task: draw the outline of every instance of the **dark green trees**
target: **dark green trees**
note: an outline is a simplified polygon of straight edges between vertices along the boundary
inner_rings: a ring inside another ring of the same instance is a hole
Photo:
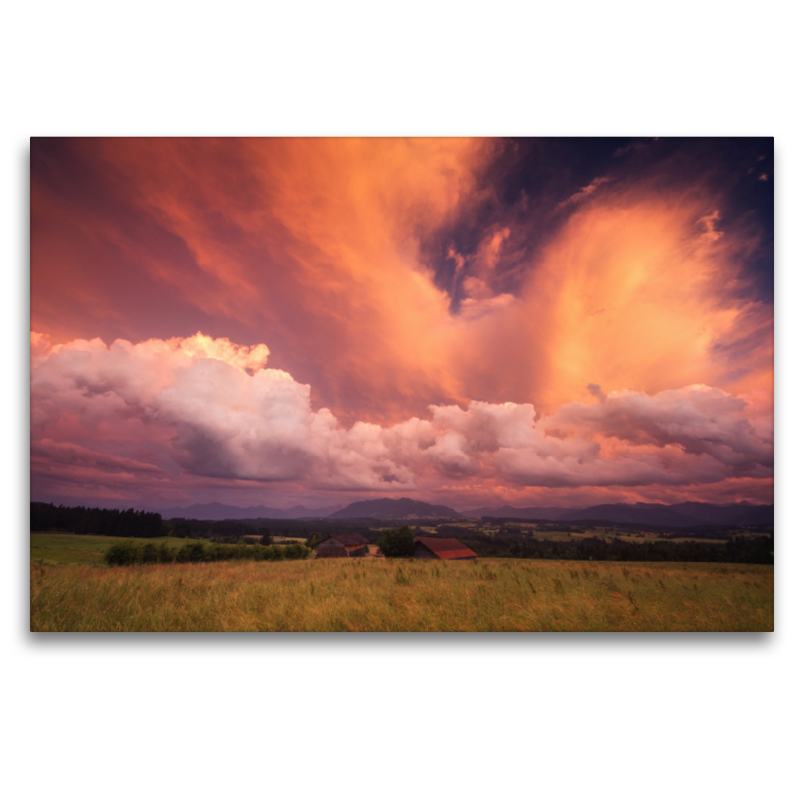
[[[413,535],[408,525],[402,527],[397,529],[388,529],[383,532],[377,542],[379,548],[385,557],[407,557],[413,555],[414,547]]]

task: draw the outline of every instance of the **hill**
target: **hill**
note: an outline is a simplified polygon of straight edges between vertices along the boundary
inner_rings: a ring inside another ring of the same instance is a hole
[[[355,502],[329,515],[327,519],[356,519],[371,518],[391,520],[438,518],[449,518],[458,519],[464,517],[450,507],[431,504],[406,498],[395,500],[388,498],[380,499]]]
[[[634,505],[624,504],[603,504],[569,512],[559,519],[566,521],[575,521],[584,519],[601,520],[624,523],[640,523],[678,527],[684,527],[697,524],[697,520],[674,510],[668,506],[660,504],[644,504],[638,503]]]
[[[273,508],[262,505],[246,507],[241,507],[214,502],[203,504],[197,504],[184,508],[177,507],[159,510],[163,519],[179,518],[218,521],[227,520],[324,518],[339,506],[331,506],[317,509],[313,509],[300,505],[296,505],[288,509]]]
[[[516,508],[507,504],[498,508],[486,507],[471,509],[465,515],[471,517],[486,517],[542,520],[551,520],[556,521],[562,519],[564,514],[574,511],[574,509],[562,507],[528,507]]]
[[[720,505],[692,502],[688,502],[671,506],[674,510],[710,524],[750,525],[773,524],[774,520],[774,505],[754,505],[747,503]]]
[[[774,524],[774,506],[744,503],[721,505],[693,502],[672,505],[649,503],[625,504],[603,504],[580,509],[563,509],[551,507],[536,508],[532,507],[516,508],[507,505],[496,508],[481,508],[472,510],[471,514],[484,517],[546,520],[572,522],[587,520],[605,520],[609,522],[678,527],[688,527],[702,525],[733,525],[737,526]]]

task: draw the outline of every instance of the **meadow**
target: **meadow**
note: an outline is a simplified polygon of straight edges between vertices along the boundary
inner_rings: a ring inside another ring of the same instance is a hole
[[[773,631],[773,566],[741,564],[574,562],[480,558],[476,563],[377,559],[330,560],[283,562],[231,562],[114,567],[67,564],[31,567],[31,631]]]
[[[112,547],[126,540],[118,537],[49,532],[45,533],[30,533],[30,557],[31,565],[38,564],[42,561],[44,565],[71,564],[90,565],[93,560],[95,564],[104,564],[104,554]],[[158,545],[163,543],[170,547],[178,549],[187,543],[187,539],[174,537],[157,537],[145,539],[134,539],[134,541]]]

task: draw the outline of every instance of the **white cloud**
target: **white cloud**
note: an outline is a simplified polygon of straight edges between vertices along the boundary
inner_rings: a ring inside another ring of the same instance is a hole
[[[189,474],[219,478],[292,482],[307,488],[392,491],[414,489],[429,477],[496,479],[511,485],[552,487],[706,483],[733,477],[769,477],[772,473],[771,420],[755,418],[745,400],[703,385],[649,395],[632,391],[594,393],[601,402],[571,402],[537,423],[532,404],[470,402],[468,406],[431,406],[431,420],[413,418],[389,427],[359,422],[345,430],[328,409],[311,410],[310,387],[297,382],[286,372],[266,368],[268,349],[263,345],[247,348],[199,335],[188,339],[152,340],[135,345],[119,340],[108,347],[99,340],[79,341],[48,349],[40,336],[32,338],[31,402],[32,465],[46,473],[50,462],[77,469],[147,475],[154,481],[163,469],[135,452],[165,453]]]

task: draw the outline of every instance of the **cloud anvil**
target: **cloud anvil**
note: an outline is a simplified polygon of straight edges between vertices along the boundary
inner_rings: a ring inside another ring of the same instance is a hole
[[[31,149],[31,496],[35,500],[159,508],[213,500],[242,506],[335,505],[372,496],[413,497],[462,509],[493,504],[571,506],[616,502],[773,502],[772,139],[33,139]]]

